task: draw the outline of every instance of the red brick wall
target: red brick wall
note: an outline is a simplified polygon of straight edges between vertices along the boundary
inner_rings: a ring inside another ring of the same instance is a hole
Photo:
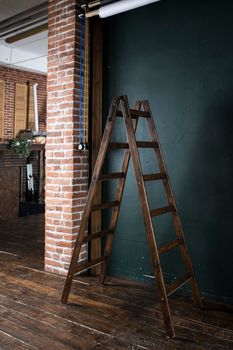
[[[39,126],[41,131],[46,131],[46,105],[47,93],[46,88],[47,80],[47,76],[45,75],[25,71],[17,69],[13,69],[2,65],[0,65],[0,80],[5,81],[5,94],[4,117],[4,136],[6,139],[10,139],[14,137],[14,121],[15,99],[15,83],[26,84],[28,81],[32,84],[38,81],[38,104],[39,122]]]
[[[77,19],[77,8],[75,0],[49,0],[48,41],[48,80],[47,85],[48,97],[47,120],[46,167],[46,226],[45,249],[45,270],[59,274],[66,275],[75,241],[77,235],[81,217],[87,194],[88,174],[88,151],[77,151],[77,145],[80,140],[80,131],[83,126],[80,123],[80,72],[79,65],[80,47],[80,34],[80,23]],[[87,249],[84,245],[79,259],[87,259]]]

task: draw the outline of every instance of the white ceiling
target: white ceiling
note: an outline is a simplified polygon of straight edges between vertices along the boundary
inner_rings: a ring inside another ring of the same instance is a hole
[[[47,48],[48,46],[47,31],[34,35],[22,40],[16,42],[12,44],[7,44],[4,40],[0,40],[0,64],[4,64],[31,71],[34,71],[42,73],[47,73]],[[0,0],[0,21],[4,20],[23,11],[42,3],[46,1],[44,0]]]

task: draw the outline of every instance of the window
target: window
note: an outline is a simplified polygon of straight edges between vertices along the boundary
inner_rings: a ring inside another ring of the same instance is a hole
[[[33,91],[33,87],[25,84],[20,84],[16,83],[15,88],[15,127],[14,132],[15,136],[17,135],[20,130],[31,129],[29,130],[34,130],[34,108]],[[29,92],[28,90],[29,87]],[[29,102],[28,100],[29,97]]]
[[[21,84],[16,83],[15,88],[15,124],[14,133],[16,137],[18,133],[21,130],[25,130],[26,128],[27,105],[27,85]]]

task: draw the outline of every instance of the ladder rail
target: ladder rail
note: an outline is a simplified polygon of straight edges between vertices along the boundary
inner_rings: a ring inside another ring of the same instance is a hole
[[[165,160],[163,154],[161,150],[161,144],[160,144],[155,124],[151,111],[150,106],[148,101],[142,101],[144,111],[149,113],[151,117],[146,119],[147,121],[149,131],[153,142],[158,142],[158,147],[154,149],[155,153],[158,163],[160,172],[166,174],[167,176],[166,178],[162,179],[169,205],[173,206],[175,210],[172,212],[173,224],[175,228],[177,238],[180,242],[179,247],[181,255],[183,261],[187,271],[191,274],[191,278],[190,282],[195,302],[200,307],[202,307],[202,302],[197,282],[194,273],[190,256],[188,250],[185,238],[183,229],[178,212],[175,197],[172,188],[166,165]]]
[[[118,207],[114,209],[112,213],[110,227],[113,228],[113,233],[109,235],[108,236],[106,242],[104,255],[108,257],[106,259],[105,261],[101,266],[100,283],[104,284],[105,278],[106,278],[107,270],[109,262],[109,257],[111,252],[114,235],[115,230],[120,210],[120,204]],[[130,158],[130,151],[131,150],[127,149],[124,154],[123,160],[122,163],[121,172],[125,174],[125,177],[121,178],[119,181],[117,189],[116,194],[115,200],[119,201],[121,205],[121,202],[124,190],[126,180],[126,176],[128,169]],[[134,110],[136,110],[140,111],[141,105],[140,101],[136,101],[134,106]],[[134,119],[133,123],[133,127],[134,133],[136,132],[138,119]]]
[[[76,267],[85,233],[86,228],[90,214],[96,187],[96,183],[100,174],[107,151],[109,142],[111,135],[118,107],[120,101],[120,97],[113,97],[106,125],[101,143],[100,150],[98,157],[98,162],[96,162],[93,173],[91,183],[89,189],[83,214],[80,226],[78,235],[75,243],[71,260],[61,300],[63,303],[67,303],[71,288],[73,279],[75,274]]]
[[[163,276],[160,261],[158,250],[155,238],[154,230],[149,207],[146,190],[144,183],[142,172],[140,159],[134,132],[133,131],[133,127],[127,96],[124,96],[121,102],[128,138],[130,150],[131,155],[136,179],[143,217],[147,235],[151,257],[154,274],[159,286],[161,306],[163,313],[164,321],[166,329],[167,334],[172,337],[175,335],[174,330],[171,318],[171,314]]]

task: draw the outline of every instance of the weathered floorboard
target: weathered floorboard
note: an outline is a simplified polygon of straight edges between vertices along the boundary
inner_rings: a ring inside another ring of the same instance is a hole
[[[106,286],[100,285],[94,277],[83,277],[74,281],[68,305],[64,305],[60,301],[64,281],[64,277],[52,275],[43,271],[43,219],[38,217],[28,217],[0,224],[0,350],[58,349],[67,350],[73,349],[108,350],[134,349],[159,350],[206,350],[214,349],[223,350],[233,348],[232,314],[227,306],[225,311],[207,310],[201,310],[193,305],[188,297],[175,295],[170,298],[171,307],[174,311],[173,317],[177,338],[169,339],[165,337],[163,321],[159,303],[155,287],[109,277]]]

